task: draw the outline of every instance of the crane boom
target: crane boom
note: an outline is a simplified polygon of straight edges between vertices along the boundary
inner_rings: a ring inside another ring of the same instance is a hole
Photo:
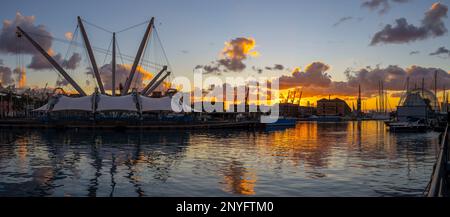
[[[154,17],[152,17],[151,20],[148,25],[146,31],[142,40],[139,48],[135,57],[134,63],[133,64],[129,75],[125,83],[125,85],[122,91],[121,95],[123,95],[127,94],[133,80],[134,75],[141,57],[146,43],[152,30],[152,27],[154,23]]]
[[[99,89],[101,93],[101,94],[105,94],[105,92],[103,84],[100,76],[95,58],[93,52],[92,48],[83,24],[80,16],[77,17],[79,27],[82,34],[90,61],[91,62],[95,77],[97,81]]]
[[[64,78],[68,81],[81,96],[86,96],[86,94],[82,89],[67,73],[60,65],[60,64],[55,61],[42,47],[23,30],[18,26],[17,25],[18,37],[24,36],[50,63]]]
[[[159,78],[163,73],[166,69],[167,71],[167,66],[163,66],[163,67],[160,71],[146,86],[141,92],[142,95],[146,95],[146,94],[148,91],[154,84]]]
[[[300,93],[298,105],[300,105],[302,97],[303,89]]]
[[[147,91],[145,95],[149,95],[150,94],[165,80],[171,73],[172,72],[168,72],[159,80]]]

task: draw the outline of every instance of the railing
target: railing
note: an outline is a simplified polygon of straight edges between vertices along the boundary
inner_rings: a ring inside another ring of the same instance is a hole
[[[448,139],[449,141],[448,131],[449,125],[447,125],[444,132],[441,137],[438,157],[436,162],[434,166],[432,175],[428,190],[426,194],[427,197],[443,197],[448,195],[447,192],[448,188],[447,183],[448,173],[447,168],[449,156],[448,147]]]

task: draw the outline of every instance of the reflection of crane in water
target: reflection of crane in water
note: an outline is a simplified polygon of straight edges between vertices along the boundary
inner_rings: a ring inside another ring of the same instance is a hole
[[[180,149],[179,144],[186,144],[186,137],[184,133],[176,136],[172,132],[168,133],[161,132],[157,135],[153,134],[145,134],[142,132],[127,132],[125,138],[123,133],[105,132],[101,132],[102,140],[103,144],[108,144],[108,146],[103,145],[103,149],[107,148],[108,152],[112,152],[111,159],[111,167],[109,171],[111,179],[111,187],[110,196],[114,196],[116,183],[115,175],[117,174],[117,167],[122,165],[125,166],[126,175],[124,176],[133,187],[138,196],[146,196],[145,187],[147,183],[141,179],[140,174],[148,175],[153,174],[153,180],[164,182],[170,177],[170,170],[179,160],[183,155],[184,149]],[[127,147],[132,145],[132,150],[127,149],[126,153],[115,151],[113,146],[118,143],[122,148],[125,143]],[[153,171],[146,170],[150,169]]]
[[[97,192],[99,184],[98,181],[99,177],[103,174],[101,173],[102,167],[102,158],[100,155],[101,142],[101,138],[95,137],[94,138],[94,143],[91,148],[91,156],[93,160],[91,164],[95,170],[95,177],[91,179],[90,180],[90,184],[88,188],[88,196],[97,196]]]
[[[141,146],[142,134],[140,134],[136,145],[136,149],[132,156],[132,158],[127,160],[125,163],[129,171],[128,175],[125,177],[128,178],[130,183],[134,186],[135,190],[139,197],[145,196],[145,194],[144,190],[142,190],[139,177],[135,174],[139,171],[137,171],[136,166],[142,158],[143,156],[141,152]]]
[[[117,172],[115,171],[117,171],[116,158],[114,153],[113,152],[111,159],[112,157],[111,164],[110,174],[111,176],[111,191],[109,196],[112,197],[114,196],[114,192],[116,184],[114,176]]]

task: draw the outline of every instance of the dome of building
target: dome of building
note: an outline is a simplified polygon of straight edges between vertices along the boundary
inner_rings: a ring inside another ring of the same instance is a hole
[[[434,93],[428,90],[418,88],[420,89],[416,89],[408,91],[401,97],[399,104],[401,106],[429,106],[432,110],[436,110],[436,107],[439,107],[438,103],[437,98]]]

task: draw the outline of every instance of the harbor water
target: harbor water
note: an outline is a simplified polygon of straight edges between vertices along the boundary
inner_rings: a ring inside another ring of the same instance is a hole
[[[424,133],[389,133],[381,121],[328,123],[300,122],[294,128],[262,130],[220,130],[134,131],[73,129],[69,130],[0,128],[0,196],[203,196],[421,196],[428,183],[436,157],[439,134],[434,132]]]

